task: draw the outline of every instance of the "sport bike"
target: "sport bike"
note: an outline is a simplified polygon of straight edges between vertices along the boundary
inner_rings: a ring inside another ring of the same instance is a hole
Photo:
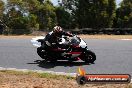
[[[94,52],[88,49],[87,44],[85,41],[76,35],[72,36],[74,37],[63,36],[60,38],[58,38],[58,44],[54,44],[53,42],[52,47],[47,43],[44,41],[45,37],[43,36],[38,37],[34,38],[33,37],[31,41],[33,45],[37,47],[37,54],[43,59],[47,61],[53,62],[59,60],[77,61],[80,60],[85,61],[87,63],[94,63],[95,59],[96,61],[96,56]]]

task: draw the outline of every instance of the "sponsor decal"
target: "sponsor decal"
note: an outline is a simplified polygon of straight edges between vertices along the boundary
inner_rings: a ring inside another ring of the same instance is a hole
[[[85,70],[83,68],[79,67],[78,72],[79,70],[79,74],[77,74],[76,79],[78,84],[82,85],[88,83],[120,83],[118,84],[123,83],[130,83],[131,81],[131,76],[128,74],[86,74]]]

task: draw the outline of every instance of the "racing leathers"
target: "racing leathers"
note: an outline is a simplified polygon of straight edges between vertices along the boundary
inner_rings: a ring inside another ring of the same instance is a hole
[[[44,40],[46,45],[50,47],[56,47],[60,44],[57,43],[60,41],[58,41],[60,37],[61,39],[62,35],[68,36],[72,37],[72,34],[68,32],[63,31],[58,33],[54,33],[53,31],[51,32],[50,32],[46,35],[45,40]]]

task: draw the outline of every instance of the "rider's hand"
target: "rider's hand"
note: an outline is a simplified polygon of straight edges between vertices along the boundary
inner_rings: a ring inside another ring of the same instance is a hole
[[[72,33],[68,32],[67,31],[68,36],[73,37]]]

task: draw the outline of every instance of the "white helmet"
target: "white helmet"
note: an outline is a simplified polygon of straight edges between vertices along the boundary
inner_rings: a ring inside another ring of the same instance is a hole
[[[62,28],[60,26],[56,26],[53,28],[53,32],[58,33],[62,31]]]

